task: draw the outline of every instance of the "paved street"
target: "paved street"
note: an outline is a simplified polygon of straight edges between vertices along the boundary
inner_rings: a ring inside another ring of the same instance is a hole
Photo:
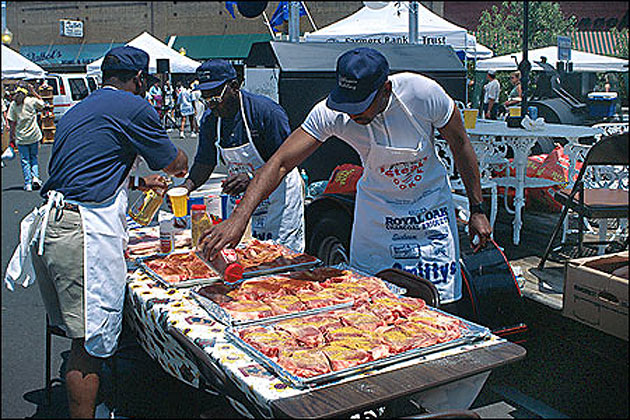
[[[528,352],[526,359],[493,372],[472,408],[484,418],[628,417],[628,346],[626,342],[566,319],[559,312],[526,298],[526,321],[530,330],[530,339],[524,346]],[[64,387],[57,382],[53,387],[51,407],[43,406],[45,333],[45,314],[38,288],[34,285],[26,290],[20,286],[13,292],[2,289],[2,418],[62,418],[68,415]],[[195,391],[171,378],[136,345],[133,339],[125,338],[118,361],[120,395],[119,406],[121,415],[145,417],[198,417],[202,413],[213,418],[231,417],[235,414],[224,401]],[[20,220],[41,202],[38,192],[25,192],[19,162],[17,157],[2,169],[2,275],[17,244]],[[511,238],[511,218],[501,210],[495,228],[495,237],[510,259],[537,252],[536,242],[545,242],[529,230],[524,232],[525,243],[518,248],[509,246],[507,238]],[[59,378],[71,342],[54,336],[52,350],[52,378]],[[171,138],[193,159],[198,140],[188,137],[182,141],[177,134]],[[40,149],[40,172],[43,180],[47,180],[47,165],[52,145],[43,145]],[[111,385],[109,370],[105,368],[102,397],[109,401]],[[132,192],[131,201],[136,199],[138,192]]]
[[[53,386],[53,403],[50,408],[43,407],[45,352],[45,311],[37,285],[26,288],[19,286],[12,293],[2,285],[2,418],[46,417],[50,418],[67,417],[67,406],[64,387],[57,383]],[[124,355],[128,364],[122,363],[122,383],[129,385],[128,380],[132,380],[133,386],[126,386],[128,400],[140,406],[143,399],[145,407],[135,407],[135,412],[153,416],[195,414],[191,411],[192,401],[181,407],[174,405],[168,395],[189,395],[189,399],[195,400],[197,394],[175,382],[133,345]],[[42,202],[38,192],[27,192],[23,190],[23,179],[18,156],[2,168],[2,274],[3,278],[8,263],[18,242],[20,220]],[[61,369],[70,347],[70,340],[53,336],[52,343],[52,378],[59,378]],[[190,138],[180,139],[179,134],[173,131],[172,138],[188,155],[191,162],[196,151],[197,139]],[[40,178],[45,181],[48,177],[47,170],[52,144],[45,144],[40,147],[39,159],[40,167]],[[125,366],[131,366],[135,360],[134,368],[146,363],[146,372],[152,373],[140,377],[132,375],[125,377]],[[130,201],[134,200],[140,193],[131,192]],[[110,384],[106,376],[105,392]],[[141,411],[150,407],[151,411]],[[139,391],[146,391],[143,396]]]

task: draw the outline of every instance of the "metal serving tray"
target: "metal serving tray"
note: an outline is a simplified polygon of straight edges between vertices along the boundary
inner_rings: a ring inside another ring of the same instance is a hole
[[[431,309],[460,320],[463,324],[462,335],[457,339],[427,347],[414,349],[384,358],[341,370],[308,378],[302,378],[292,374],[255,348],[240,338],[238,332],[246,327],[236,326],[226,329],[226,337],[243,350],[256,361],[278,376],[282,380],[294,387],[304,389],[343,379],[347,377],[386,367],[392,364],[416,358],[421,358],[429,354],[466,344],[470,344],[488,338],[491,334],[489,329],[436,309]],[[257,324],[261,326],[272,326],[279,321],[270,320]]]
[[[189,296],[196,300],[199,305],[203,308],[215,319],[225,325],[230,326],[241,326],[258,324],[263,322],[276,321],[315,314],[345,308],[352,306],[355,302],[351,302],[319,308],[317,308],[265,318],[253,320],[235,320],[228,311],[210,299],[205,297],[198,293],[200,287],[194,287],[189,292]],[[405,294],[407,290],[382,279],[379,279],[394,293],[398,296]],[[333,267],[345,270],[349,270],[361,275],[368,277],[370,276],[359,271],[340,264]],[[250,280],[250,278],[245,278],[242,280],[232,284],[226,284],[227,287],[237,288],[239,284],[246,280]],[[306,267],[301,270],[313,268],[314,267]],[[268,276],[258,276],[262,279]],[[290,270],[293,271],[302,271],[300,270]]]
[[[298,317],[311,315],[332,310],[351,307],[354,303],[353,301],[336,305],[285,314],[260,319],[250,320],[237,320],[232,317],[230,313],[211,300],[199,294],[195,289],[189,291],[189,296],[196,300],[199,305],[211,316],[218,321],[227,326],[243,327],[255,325],[268,322],[275,322]]]
[[[151,277],[167,288],[185,288],[200,285],[209,285],[221,280],[221,279],[218,275],[213,277],[187,280],[177,283],[170,283],[166,281],[158,274],[156,272],[146,265],[146,260],[147,261],[159,258],[163,258],[169,255],[183,254],[187,254],[191,252],[190,250],[185,250],[183,251],[177,251],[170,253],[162,253],[156,254],[146,257],[141,257],[136,259],[136,264],[140,267]]]
[[[315,257],[311,256],[314,260],[308,262],[296,264],[286,265],[251,271],[245,271],[243,274],[243,279],[246,279],[285,272],[306,269],[322,265],[322,261]],[[195,250],[197,257],[201,259],[205,264],[214,269],[213,265],[199,251]],[[272,241],[260,241],[261,242],[279,245]],[[240,244],[236,247],[244,247],[244,244]],[[296,255],[301,253],[294,252]],[[233,284],[239,283],[237,282]]]

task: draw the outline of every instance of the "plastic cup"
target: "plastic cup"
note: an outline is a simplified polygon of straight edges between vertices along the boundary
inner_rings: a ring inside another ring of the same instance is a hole
[[[509,116],[516,117],[517,117],[521,116],[521,107],[509,107]]]
[[[167,195],[170,199],[173,211],[175,217],[183,217],[187,215],[188,190],[183,187],[177,187],[171,189],[167,191]]]
[[[478,114],[478,109],[464,109],[463,111],[465,128],[468,129],[474,129],[476,125],[476,122]]]

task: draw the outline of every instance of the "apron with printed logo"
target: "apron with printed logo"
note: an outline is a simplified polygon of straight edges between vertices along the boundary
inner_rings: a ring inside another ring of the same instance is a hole
[[[459,264],[459,249],[456,220],[450,188],[445,168],[436,156],[430,136],[423,129],[413,117],[404,103],[393,92],[393,99],[398,101],[416,131],[408,134],[418,139],[416,149],[383,146],[377,143],[372,127],[367,126],[370,135],[371,147],[364,161],[366,170],[357,185],[355,214],[350,253],[351,266],[371,274],[390,267],[399,268],[430,280],[439,291],[441,304],[461,299],[461,276]]]
[[[305,247],[304,236],[304,210],[302,194],[302,181],[298,170],[294,167],[281,182],[277,189],[270,194],[268,198],[262,201],[256,209],[252,216],[252,236],[261,240],[272,240],[287,246],[297,252],[303,252]],[[229,176],[241,173],[253,173],[265,164],[253,143],[251,133],[244,111],[242,96],[239,92],[241,114],[247,136],[248,142],[240,146],[231,148],[223,148],[219,145],[221,137],[221,117],[217,122],[217,140],[215,144],[227,166]],[[230,196],[231,205],[234,206],[239,196]]]

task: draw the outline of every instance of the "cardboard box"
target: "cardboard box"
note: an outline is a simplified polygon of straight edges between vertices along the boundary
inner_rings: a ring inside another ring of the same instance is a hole
[[[565,265],[565,274],[563,304],[563,315],[622,339],[628,340],[628,279],[614,275],[611,272],[628,265],[628,251],[618,253],[570,260]]]

